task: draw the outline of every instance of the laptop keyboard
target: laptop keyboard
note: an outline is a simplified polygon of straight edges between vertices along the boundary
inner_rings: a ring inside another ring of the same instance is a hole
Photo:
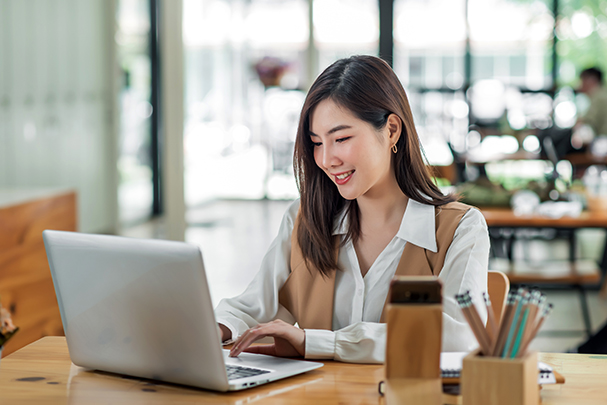
[[[226,365],[226,369],[228,377],[228,380],[233,380],[237,379],[250,377],[268,373],[271,371],[259,369],[232,365]]]

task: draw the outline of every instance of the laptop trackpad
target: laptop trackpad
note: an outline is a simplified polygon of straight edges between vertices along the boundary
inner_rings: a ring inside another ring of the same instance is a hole
[[[287,374],[298,373],[314,369],[322,366],[322,363],[276,357],[272,356],[249,353],[242,353],[237,357],[229,357],[229,350],[223,349],[223,353],[226,364],[230,364],[245,367],[251,367],[269,370]]]

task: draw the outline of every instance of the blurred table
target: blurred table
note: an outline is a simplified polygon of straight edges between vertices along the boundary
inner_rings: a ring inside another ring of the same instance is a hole
[[[469,163],[481,165],[493,162],[499,162],[507,160],[547,160],[546,158],[542,158],[539,153],[521,150],[511,153],[501,153],[503,152],[487,153],[479,148],[471,150],[464,154],[461,154],[461,159]]]
[[[511,209],[507,208],[480,208],[486,220],[489,227],[508,227],[512,228],[531,227],[566,228],[572,229],[587,228],[607,228],[607,212],[603,212],[583,211],[579,217],[570,217],[566,216],[559,218],[553,218],[546,216],[534,214],[532,215],[515,215]]]
[[[503,229],[512,230],[511,237],[506,241],[507,259],[506,264],[492,258],[491,270],[499,270],[505,272],[513,284],[558,284],[567,285],[579,290],[586,333],[591,335],[591,328],[589,312],[585,292],[585,286],[600,284],[601,280],[607,270],[607,237],[600,265],[590,260],[576,260],[576,231],[583,228],[596,228],[607,229],[607,212],[601,211],[583,211],[579,217],[569,217],[553,218],[536,214],[519,216],[510,209],[504,208],[480,208],[490,229]],[[513,257],[512,248],[515,237],[514,230],[521,228],[548,228],[565,232],[569,240],[569,248],[568,261],[550,261],[544,262],[539,266],[534,266],[524,262],[515,262]]]
[[[573,178],[580,178],[588,167],[594,165],[607,165],[607,156],[596,156],[588,152],[578,152],[576,153],[567,154],[563,159],[569,161],[574,169]]]

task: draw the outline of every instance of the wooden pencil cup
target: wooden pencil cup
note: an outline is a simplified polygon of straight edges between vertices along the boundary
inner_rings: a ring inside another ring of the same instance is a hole
[[[461,379],[461,392],[464,405],[539,405],[538,361],[536,352],[529,352],[523,358],[505,359],[497,357],[489,357],[479,356],[477,350],[464,358]]]
[[[386,375],[385,390],[387,404],[413,403],[442,405],[442,384],[440,372],[440,360],[442,329],[442,304],[415,305],[407,304],[388,304],[387,309],[387,336],[385,369]]]

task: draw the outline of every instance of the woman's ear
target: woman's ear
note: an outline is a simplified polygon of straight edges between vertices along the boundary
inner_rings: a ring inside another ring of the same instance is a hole
[[[389,145],[395,145],[398,141],[400,137],[402,130],[402,121],[397,115],[392,113],[388,117],[386,125],[388,132],[388,137]]]

